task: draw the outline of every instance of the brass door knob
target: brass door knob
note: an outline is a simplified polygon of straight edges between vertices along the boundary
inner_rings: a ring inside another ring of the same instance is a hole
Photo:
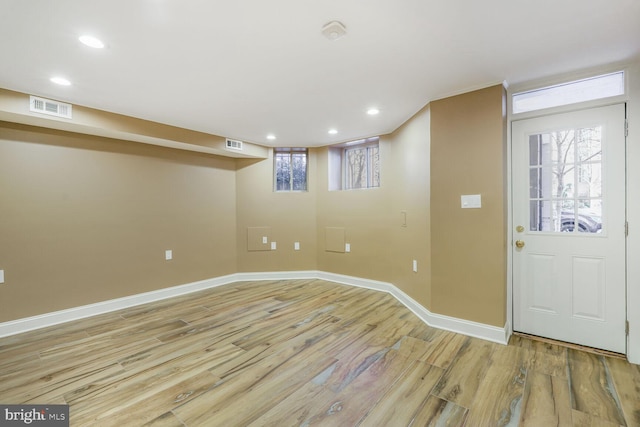
[[[516,247],[519,248],[523,248],[525,246],[525,242],[521,240],[517,240],[515,243]]]

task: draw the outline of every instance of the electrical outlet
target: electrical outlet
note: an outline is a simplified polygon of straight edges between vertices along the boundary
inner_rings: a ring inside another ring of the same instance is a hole
[[[300,242],[294,242],[294,250],[299,251],[300,249]]]
[[[165,260],[172,260],[172,250],[166,250],[165,253]]]
[[[4,277],[4,270],[0,270],[0,285],[2,282],[3,284],[5,280]]]
[[[271,250],[276,250],[277,247],[276,242],[271,242]]]
[[[262,238],[262,242],[263,244],[267,244],[268,242],[268,238],[267,236],[263,236]]]
[[[351,248],[350,243],[346,243],[345,246],[345,252],[349,253],[351,250]]]

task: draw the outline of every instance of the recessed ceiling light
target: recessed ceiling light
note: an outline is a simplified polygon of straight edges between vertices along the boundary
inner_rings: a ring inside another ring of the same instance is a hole
[[[334,135],[338,133],[337,129],[330,129],[328,132],[329,134]]]
[[[72,84],[71,83],[68,79],[61,77],[53,77],[49,80],[52,82],[56,84],[64,86],[68,86]]]
[[[370,115],[376,115],[380,113],[379,109],[375,108],[371,108],[367,110],[367,114]]]
[[[276,138],[276,136],[272,134],[269,134],[265,137],[269,140],[275,140]]]
[[[79,37],[79,41],[85,45],[93,48],[100,49],[101,49],[105,47],[104,43],[100,40],[92,36],[88,35],[83,35]]]

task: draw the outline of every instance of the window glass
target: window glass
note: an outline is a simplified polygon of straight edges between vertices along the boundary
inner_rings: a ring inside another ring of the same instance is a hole
[[[374,143],[367,143],[346,147],[343,154],[344,160],[344,166],[343,170],[345,189],[356,189],[378,187],[380,186],[380,162],[379,147],[377,139]]]
[[[301,148],[274,148],[274,185],[275,191],[307,191],[307,159],[308,153],[307,149]]]
[[[514,94],[512,98],[512,111],[514,114],[588,101],[622,95],[625,93],[624,82],[624,71],[603,75],[567,83]]]
[[[567,232],[600,233],[602,229],[602,211],[603,203],[602,180],[603,173],[602,154],[602,126],[575,129],[559,130],[529,136],[530,231],[542,232]]]

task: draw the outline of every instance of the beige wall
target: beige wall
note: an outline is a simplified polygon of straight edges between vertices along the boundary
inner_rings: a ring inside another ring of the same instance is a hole
[[[236,215],[235,160],[141,144],[5,123],[0,123],[0,268],[5,269],[5,283],[0,285],[0,322],[11,320],[183,284],[236,272]],[[173,261],[164,261],[165,249],[173,249]]]
[[[433,312],[499,326],[505,323],[505,204],[503,90],[499,86],[431,103],[391,134],[380,137],[382,187],[368,190],[328,191],[328,148],[309,149],[309,191],[285,193],[273,191],[273,153],[269,148],[266,160],[231,159],[116,140],[8,124],[0,126],[0,239],[0,268],[6,269],[6,285],[0,285],[0,322],[239,272],[318,270],[389,282]],[[344,228],[346,240],[351,246],[350,254],[325,250],[326,227]],[[265,227],[277,250],[253,251],[248,248],[248,228]],[[484,197],[482,210],[460,210],[459,195],[477,193]],[[174,261],[164,261],[164,249],[174,250]],[[418,272],[411,271],[414,258],[418,264]],[[295,241],[300,242],[301,251],[292,249]]]
[[[318,269],[325,271],[388,282],[392,283],[426,307],[430,307],[429,190],[429,108],[425,107],[392,134],[380,137],[381,177],[381,187],[367,190],[328,191],[327,165],[328,149],[319,150],[318,167]],[[324,245],[325,227],[345,227],[346,241],[351,244],[351,253],[326,252]],[[414,258],[418,263],[418,273],[411,271]],[[406,212],[406,227],[402,227],[403,221],[402,212]]]
[[[318,270],[393,283],[421,303],[428,306],[430,294],[429,211],[429,109],[425,108],[392,134],[380,138],[382,187],[373,189],[342,191],[328,191],[328,148],[311,149],[309,153],[309,192],[273,192],[273,155],[264,161],[239,160],[237,176],[238,200],[238,265],[240,271],[273,271]],[[270,239],[277,242],[277,251],[249,251],[247,247],[248,227],[270,227]],[[327,227],[344,228],[346,240],[351,246],[351,253],[326,251],[325,232]],[[301,251],[293,251],[293,241],[301,241]],[[418,273],[412,271],[412,259],[418,260]],[[402,211],[407,214],[407,227],[402,226]]]
[[[507,216],[505,115],[503,108],[504,88],[500,85],[433,102],[431,106],[431,189],[432,312],[502,327],[506,321],[506,244]],[[460,196],[467,194],[482,194],[482,209],[461,209]]]
[[[315,231],[316,217],[316,153],[314,149],[309,150],[308,164],[309,168],[308,192],[273,192],[273,150],[269,149],[269,158],[261,161],[245,160],[238,160],[237,181],[237,243],[238,267],[240,272],[295,271],[316,269],[316,235]],[[269,241],[276,242],[276,251],[248,251],[247,232],[248,227],[266,227],[270,228]],[[300,244],[300,251],[294,251],[294,244],[297,240]]]

